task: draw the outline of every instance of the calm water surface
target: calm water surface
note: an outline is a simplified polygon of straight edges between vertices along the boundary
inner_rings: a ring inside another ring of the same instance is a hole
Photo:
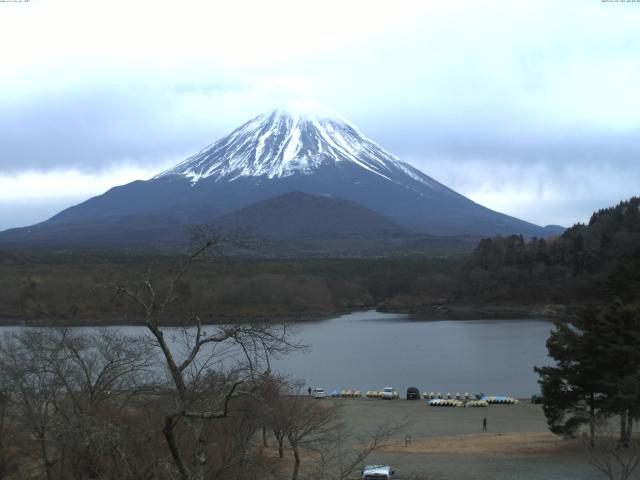
[[[386,385],[395,387],[399,392],[408,386],[417,386],[421,391],[502,394],[526,397],[538,391],[537,378],[532,367],[550,364],[545,343],[553,324],[547,320],[507,320],[429,321],[410,319],[405,315],[379,313],[371,311],[351,314],[320,322],[301,324],[298,337],[312,348],[310,352],[292,354],[274,363],[277,369],[296,378],[306,379],[309,385],[333,389],[381,390]]]
[[[298,352],[272,362],[273,369],[296,379],[303,379],[308,385],[322,387],[329,391],[335,389],[381,390],[385,385],[394,387],[403,394],[408,386],[417,386],[421,391],[502,394],[525,397],[537,392],[538,388],[533,367],[549,364],[545,343],[553,324],[547,320],[484,320],[462,321],[427,321],[412,319],[400,314],[386,314],[370,311],[350,314],[327,320],[297,324],[296,340],[309,346],[308,352]],[[146,334],[144,327],[112,327],[131,334]],[[25,327],[0,327],[1,332],[21,329]]]

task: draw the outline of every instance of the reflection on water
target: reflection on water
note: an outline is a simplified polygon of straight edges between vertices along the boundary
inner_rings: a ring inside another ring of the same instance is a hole
[[[307,384],[322,387],[329,391],[336,389],[380,390],[385,386],[395,387],[403,396],[408,386],[417,386],[421,391],[502,394],[524,397],[539,391],[532,367],[548,364],[545,343],[553,324],[546,320],[419,321],[400,314],[386,314],[369,311],[355,313],[328,320],[296,324],[296,340],[309,346],[308,352],[298,352],[272,362],[273,369],[294,378],[305,380]],[[145,327],[112,327],[129,334],[145,334]],[[0,327],[0,332],[19,330],[25,327]],[[80,328],[85,331],[91,328]]]

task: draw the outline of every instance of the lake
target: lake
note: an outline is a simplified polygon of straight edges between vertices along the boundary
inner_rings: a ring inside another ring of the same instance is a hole
[[[432,321],[414,319],[402,314],[390,314],[367,311],[345,315],[331,319],[296,324],[296,340],[309,346],[308,352],[297,352],[272,362],[273,369],[292,378],[304,380],[307,385],[321,387],[328,391],[335,389],[380,390],[385,386],[392,386],[404,396],[407,386],[417,386],[421,391],[449,393],[463,392],[527,397],[539,391],[533,367],[549,364],[545,343],[553,324],[547,320],[506,320]],[[146,333],[145,327],[113,327],[131,334]],[[0,332],[22,329],[25,327],[0,327]]]
[[[299,339],[312,347],[309,353],[294,353],[274,363],[275,368],[296,378],[306,379],[309,385],[322,387],[326,390],[338,389],[379,390],[388,385],[396,388],[404,396],[407,386],[417,386],[420,391],[501,394],[526,397],[538,392],[537,377],[532,367],[550,364],[545,343],[553,324],[550,320],[506,320],[432,321],[413,319],[401,314],[387,314],[370,311],[355,313],[324,321],[300,324]]]

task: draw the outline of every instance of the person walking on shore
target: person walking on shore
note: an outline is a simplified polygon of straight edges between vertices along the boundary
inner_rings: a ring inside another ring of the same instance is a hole
[[[482,431],[487,431],[487,419],[485,416],[482,421]]]
[[[308,395],[311,396],[311,391],[312,391],[311,387],[308,387]]]

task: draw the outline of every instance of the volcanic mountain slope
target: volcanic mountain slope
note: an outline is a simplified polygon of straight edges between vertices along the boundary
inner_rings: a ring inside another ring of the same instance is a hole
[[[331,236],[352,235],[365,236],[388,235],[407,235],[406,231],[384,217],[351,201],[327,197],[312,196],[301,192],[291,192],[250,205],[214,220],[212,225],[223,231],[232,232],[237,231],[261,237],[276,238],[314,236]]]
[[[10,229],[0,233],[0,248],[18,249],[94,250],[126,249],[143,250],[162,250],[176,248],[189,242],[191,237],[190,226],[184,222],[168,217],[140,215],[113,215],[71,223],[40,224],[30,227]]]
[[[136,217],[163,219],[163,222],[206,223],[249,205],[292,192],[349,200],[384,217],[403,229],[436,235],[461,235],[482,236],[517,233],[529,236],[545,236],[556,232],[488,209],[455,192],[390,154],[345,120],[337,116],[303,115],[277,110],[253,119],[185,161],[147,181],[137,181],[111,189],[104,194],[65,210],[43,223],[23,229],[15,229],[0,236],[0,242],[9,234],[15,240],[20,238],[27,243],[36,231],[41,238],[47,237],[42,231],[53,232],[61,228],[81,230],[92,226],[101,219],[125,218],[135,222]]]

